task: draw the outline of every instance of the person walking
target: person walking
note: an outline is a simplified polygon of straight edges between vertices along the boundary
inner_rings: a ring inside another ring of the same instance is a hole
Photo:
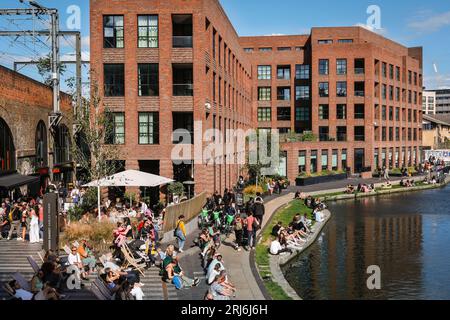
[[[247,250],[250,249],[250,250],[255,248],[255,244],[256,228],[259,224],[257,219],[254,217],[252,212],[250,212],[248,217],[245,219],[245,223],[248,237],[247,246]]]
[[[234,223],[234,229],[236,241],[235,250],[240,251],[241,251],[240,247],[242,246],[243,238],[243,234],[244,222],[240,215],[241,214],[237,214]]]
[[[186,237],[186,233],[184,219],[185,219],[184,215],[180,215],[178,218],[177,225],[174,234],[177,239],[178,243],[178,250],[179,252],[183,252],[184,244],[185,246]]]
[[[30,217],[31,219],[30,224],[29,237],[30,243],[38,243],[39,241],[39,219],[34,209],[32,207],[30,210]]]
[[[10,211],[9,214],[9,218],[11,222],[7,240],[11,240],[13,232],[15,231],[17,235],[17,239],[21,241],[20,234],[20,227],[22,218],[20,208],[18,207],[18,203],[15,203],[13,207]]]
[[[389,173],[389,169],[390,168],[386,167],[384,169],[384,180],[388,181],[390,180]]]

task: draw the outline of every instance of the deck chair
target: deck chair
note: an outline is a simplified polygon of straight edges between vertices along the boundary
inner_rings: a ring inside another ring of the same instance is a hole
[[[37,253],[39,257],[43,264],[44,262],[45,250],[40,250],[42,251],[38,252]]]
[[[104,301],[111,300],[111,298],[106,297],[101,291],[95,283],[92,283],[90,287],[90,291],[95,295],[98,300]]]
[[[71,250],[69,246],[67,245],[66,244],[63,248],[63,249],[67,255],[70,255],[71,254]]]
[[[6,283],[0,282],[0,286],[3,290],[4,291],[8,294],[10,298],[15,298],[14,291],[10,286],[8,283]]]
[[[18,282],[20,284],[21,288],[27,291],[31,292],[31,287],[30,282],[25,279],[22,274],[18,273],[13,274],[12,278]]]
[[[122,245],[121,250],[125,258],[125,261],[124,268],[128,268],[126,267],[130,266],[134,267],[137,270],[145,277],[143,270],[146,265],[144,264],[139,264],[129,253],[125,246],[123,246]]]
[[[39,265],[37,263],[33,258],[32,256],[27,256],[27,259],[33,269],[33,270],[36,274],[40,269]]]
[[[104,282],[99,278],[96,278],[94,281],[94,283],[101,292],[105,297],[109,297],[109,300],[111,300],[113,296],[113,293],[110,288],[108,288]]]

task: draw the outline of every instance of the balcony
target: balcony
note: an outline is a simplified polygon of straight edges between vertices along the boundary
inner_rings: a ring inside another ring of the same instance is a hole
[[[173,36],[173,48],[192,48],[193,46],[193,37],[191,36]]]
[[[187,15],[176,14],[172,15],[173,45],[174,48],[193,48],[193,32],[192,15]]]
[[[184,84],[173,84],[173,95],[176,96],[193,96],[193,84],[191,83],[186,83]]]

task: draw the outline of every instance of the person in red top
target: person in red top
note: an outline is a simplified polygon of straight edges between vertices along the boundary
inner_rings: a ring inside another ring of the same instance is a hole
[[[259,224],[258,220],[254,217],[252,211],[251,213],[250,211],[248,216],[244,221],[246,227],[248,239],[247,242],[247,246],[246,250],[248,250],[248,248],[253,249],[255,248],[255,246],[256,228]]]
[[[39,227],[39,231],[40,239],[43,240],[43,236],[44,220],[44,209],[42,204],[40,202],[38,206],[38,211]]]

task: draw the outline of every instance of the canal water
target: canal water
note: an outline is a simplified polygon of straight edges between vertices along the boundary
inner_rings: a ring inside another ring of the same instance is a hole
[[[450,185],[445,188],[412,193],[328,203],[329,208],[333,215],[316,242],[308,249],[287,265],[282,268],[288,282],[303,299],[450,299]],[[367,268],[373,265],[379,266],[381,273],[381,290],[371,290],[367,289],[367,279],[371,276],[367,272]]]

